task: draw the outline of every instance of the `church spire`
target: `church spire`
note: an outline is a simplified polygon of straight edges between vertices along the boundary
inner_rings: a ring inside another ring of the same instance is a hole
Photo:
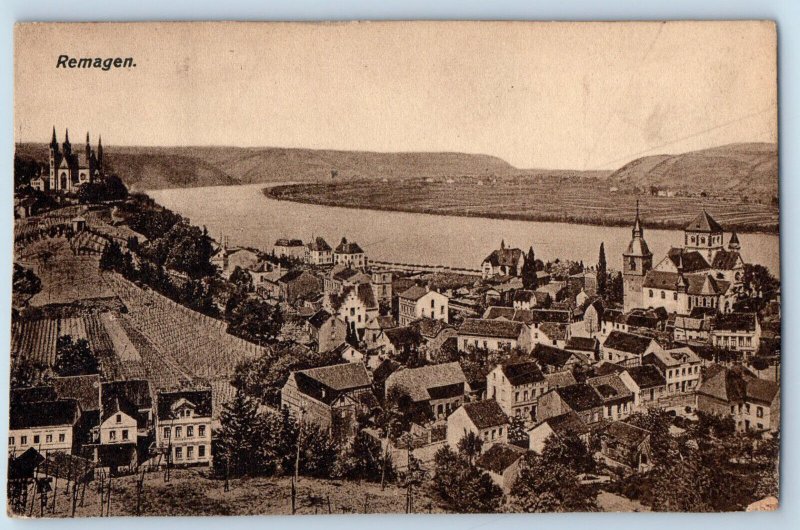
[[[64,150],[65,156],[67,156],[71,155],[71,145],[69,141],[68,129],[66,129],[65,134],[65,140],[63,144],[63,148]]]
[[[731,251],[739,251],[741,247],[740,246],[739,240],[737,235],[736,232],[732,232],[731,235],[728,246],[728,250]]]
[[[632,232],[633,238],[643,238],[643,228],[640,219],[639,205],[639,201],[637,198],[636,205],[636,214],[634,226]]]
[[[102,139],[100,134],[98,137],[98,147],[97,158],[99,167],[102,168],[103,160],[103,154]]]
[[[50,146],[53,147],[57,149],[58,145],[56,135],[56,131],[54,125],[52,131],[52,136]]]

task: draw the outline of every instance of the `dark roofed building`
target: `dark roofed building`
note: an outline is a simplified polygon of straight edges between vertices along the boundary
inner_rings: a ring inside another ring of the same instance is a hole
[[[213,411],[212,390],[208,389],[188,389],[177,391],[159,392],[157,396],[156,419],[156,447],[168,455],[171,464],[184,465],[210,465],[212,460],[211,447],[211,436]]]
[[[495,250],[487,256],[481,264],[481,268],[483,272],[483,277],[487,278],[498,275],[519,276],[523,267],[525,258],[524,254],[520,248],[505,248],[504,242],[499,249]]]
[[[402,368],[395,371],[387,378],[385,386],[387,399],[397,399],[400,407],[411,414],[422,422],[426,419],[442,420],[461,405],[471,390],[465,375],[458,362],[442,363],[414,368]]]
[[[530,333],[526,325],[520,322],[500,319],[491,320],[485,319],[469,319],[464,320],[458,331],[459,350],[467,351],[471,348],[485,349],[491,351],[519,348],[525,351],[530,351]]]
[[[9,455],[19,455],[32,448],[42,452],[56,451],[71,453],[77,448],[74,435],[75,428],[80,419],[81,414],[78,402],[73,399],[27,402],[15,401],[10,402],[8,445]]]
[[[697,404],[698,410],[708,413],[732,417],[739,431],[776,431],[780,429],[780,387],[777,383],[759,378],[740,364],[729,369],[719,365],[712,365],[707,371],[703,381],[697,391]]]
[[[590,430],[588,426],[583,422],[578,414],[573,411],[556,416],[551,417],[537,424],[528,430],[529,444],[529,449],[539,454],[543,451],[546,440],[551,436],[554,435],[562,439],[572,436],[576,436],[588,446]]]
[[[600,453],[607,466],[618,467],[639,472],[647,472],[652,466],[652,459],[650,445],[650,432],[624,422],[616,421],[610,423],[601,430],[600,434],[601,448]]]
[[[466,402],[447,418],[447,441],[451,448],[457,450],[459,442],[468,432],[472,432],[483,440],[483,451],[488,450],[494,443],[507,443],[509,419],[497,402],[493,400]]]
[[[635,403],[634,393],[628,388],[621,378],[620,374],[609,374],[590,378],[585,381],[589,386],[593,387],[603,402],[603,409],[604,419],[616,421],[624,418],[630,415],[633,411]]]
[[[556,347],[543,344],[536,344],[531,355],[545,371],[550,372],[562,371],[578,364],[585,364],[586,356],[581,354]]]
[[[12,388],[10,391],[10,403],[28,403],[46,401],[54,401],[58,399],[58,395],[55,389],[51,384],[47,386],[42,386],[19,388]]]
[[[600,344],[597,338],[593,337],[573,337],[568,338],[564,348],[566,351],[579,352],[587,356],[591,360],[599,360]]]
[[[593,387],[584,383],[579,383],[572,385],[558,388],[551,390],[540,397],[537,409],[537,421],[541,422],[550,418],[571,412],[575,412],[585,424],[590,425],[600,422],[603,418],[603,399]]]
[[[614,330],[608,335],[602,345],[601,350],[603,359],[613,362],[622,363],[626,366],[641,364],[642,357],[648,353],[662,349],[652,337],[618,331]]]
[[[529,423],[534,419],[537,400],[548,388],[547,381],[538,364],[534,360],[523,358],[511,358],[500,364],[490,371],[486,378],[487,392],[487,397],[496,401],[508,416],[520,418]]]
[[[476,459],[475,465],[479,468],[485,470],[496,484],[507,493],[510,491],[519,474],[520,462],[526,453],[526,450],[515,445],[502,443],[496,443]]]
[[[76,399],[79,403],[83,412],[100,411],[100,378],[99,374],[92,374],[90,375],[85,375],[62,377],[55,377],[50,380],[60,399]]]
[[[360,269],[364,269],[367,265],[367,262],[365,254],[362,248],[355,242],[349,242],[344,236],[333,252],[333,258],[334,264],[341,264],[346,266]]]
[[[281,391],[281,405],[286,407],[295,418],[314,423],[324,430],[330,431],[336,440],[351,439],[356,433],[358,415],[369,411],[378,404],[371,390],[372,380],[363,362],[340,364],[292,372]]]

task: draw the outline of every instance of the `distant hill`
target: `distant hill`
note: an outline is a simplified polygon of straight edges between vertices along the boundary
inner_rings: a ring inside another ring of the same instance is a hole
[[[778,195],[778,160],[777,145],[772,143],[738,143],[674,155],[658,155],[642,157],[630,162],[611,174],[608,179],[624,187],[638,187],[644,190],[654,186],[662,189],[695,192],[721,192],[727,195],[773,197]]]
[[[107,162],[129,187],[136,190],[219,185],[247,184],[264,182],[311,181],[359,178],[391,178],[456,176],[500,176],[517,172],[516,168],[499,158],[487,155],[455,153],[388,153],[281,148],[199,147],[134,147],[104,146]],[[43,164],[48,162],[48,145],[26,143],[18,147],[18,155],[33,158]],[[331,178],[331,171],[337,171],[337,177]]]

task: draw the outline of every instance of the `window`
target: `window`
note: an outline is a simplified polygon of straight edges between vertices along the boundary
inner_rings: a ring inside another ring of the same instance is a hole
[[[194,447],[190,446],[188,447],[187,448],[187,459],[189,459],[190,460],[194,458]]]
[[[60,433],[59,436],[59,442],[65,442],[65,433]]]
[[[520,400],[520,394],[519,392],[515,392],[515,399],[514,397],[515,402],[519,402]]]
[[[180,438],[182,435],[182,428],[181,426],[177,426],[176,428],[175,426],[175,436],[176,438]]]
[[[170,437],[170,427],[164,427],[163,432],[163,437],[169,439]]]
[[[678,299],[678,294],[679,293],[675,292],[673,294],[673,300],[677,301]]]
[[[116,440],[116,432],[115,430],[111,430],[109,433],[109,439],[112,440]]]
[[[759,406],[757,406],[756,410],[756,414],[758,418],[763,418],[764,412],[763,407]]]
[[[432,298],[431,303],[430,305],[432,310],[433,309],[435,308],[435,302]]]
[[[192,426],[187,426],[187,437],[193,437],[194,435],[194,427]]]
[[[175,450],[175,456],[177,460],[181,460],[183,457],[183,452],[182,447],[176,447]]]
[[[21,445],[26,445],[27,443],[27,436],[21,436],[20,441]]]
[[[665,299],[665,291],[662,290],[660,293],[661,295],[661,299]]]
[[[204,445],[200,445],[199,447],[198,445],[198,457],[205,457],[205,447]]]
[[[497,430],[493,429],[491,431],[491,440],[494,440],[496,436],[496,431]]]
[[[46,437],[46,443],[52,443],[53,439],[52,434],[47,434]]]
[[[651,288],[648,293],[650,298],[652,298],[654,296],[653,291]]]
[[[115,419],[116,423],[121,423],[122,421],[122,419],[121,414],[117,414]]]
[[[129,432],[127,429],[123,429],[125,430],[122,430],[122,440],[128,440],[129,438]]]
[[[15,445],[15,438],[13,437],[9,437],[9,446],[11,446]]]

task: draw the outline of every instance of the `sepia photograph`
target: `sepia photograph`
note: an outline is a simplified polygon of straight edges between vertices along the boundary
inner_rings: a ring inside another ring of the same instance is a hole
[[[162,516],[608,512],[746,512],[778,510],[781,425],[781,275],[779,226],[777,32],[772,20],[620,22],[188,22],[18,23],[14,30],[13,260],[6,510],[11,518]]]

